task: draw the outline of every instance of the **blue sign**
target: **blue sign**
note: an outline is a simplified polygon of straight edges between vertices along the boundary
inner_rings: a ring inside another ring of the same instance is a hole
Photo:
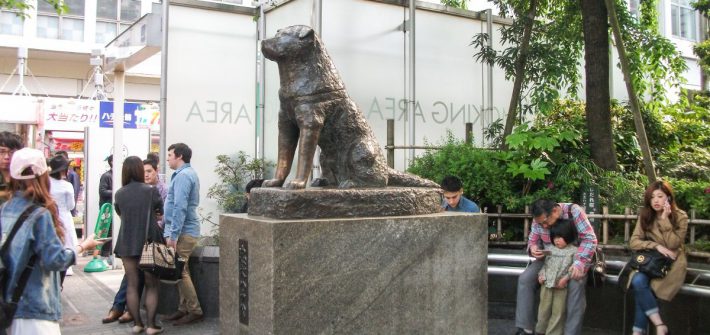
[[[114,103],[111,101],[101,101],[99,111],[99,126],[105,128],[113,128],[113,113]],[[137,128],[135,111],[140,105],[137,103],[124,103],[124,123],[123,128],[128,128],[133,129]]]

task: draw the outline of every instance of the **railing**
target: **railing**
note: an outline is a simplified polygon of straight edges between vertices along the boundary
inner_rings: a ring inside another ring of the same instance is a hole
[[[518,276],[524,271],[527,264],[534,259],[526,255],[496,254],[488,254],[488,273],[493,275]],[[710,285],[703,284],[710,282],[710,270],[706,270],[693,268],[688,268],[685,283],[681,288],[680,292],[688,295],[706,298],[710,298]],[[613,274],[606,273],[606,282],[612,284],[618,284],[618,274],[622,269],[626,263],[622,261],[606,260],[607,270],[612,270]],[[506,265],[497,265],[496,263],[511,264],[514,266]]]
[[[440,146],[427,146],[405,145],[395,145],[395,134],[394,119],[387,119],[387,143],[385,148],[387,155],[387,163],[389,167],[394,168],[394,155],[395,149],[420,149],[424,150],[435,149],[440,149]],[[473,139],[473,123],[467,122],[465,125],[465,143],[472,143]]]
[[[608,207],[604,206],[601,214],[587,214],[588,219],[601,219],[601,244],[608,245],[609,235],[609,224],[610,220],[624,220],[624,242],[629,242],[632,227],[636,222],[638,218],[638,214],[632,214],[631,209],[625,208],[625,214],[608,214]],[[523,242],[527,240],[532,219],[532,215],[528,206],[525,207],[525,213],[521,214],[509,213],[502,213],[502,206],[498,205],[495,213],[487,212],[489,219],[496,220],[498,236],[502,236],[503,229],[502,226],[504,218],[515,219],[522,219],[524,223],[523,231],[524,235]],[[710,220],[706,219],[697,219],[694,210],[689,211],[689,228],[688,237],[691,244],[695,243],[696,227],[701,226],[710,226]]]

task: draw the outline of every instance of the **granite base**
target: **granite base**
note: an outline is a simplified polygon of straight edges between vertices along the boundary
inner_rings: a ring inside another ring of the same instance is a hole
[[[479,214],[440,213],[419,216],[304,220],[280,220],[249,216],[245,214],[220,216],[220,332],[224,334],[487,334],[487,216]]]

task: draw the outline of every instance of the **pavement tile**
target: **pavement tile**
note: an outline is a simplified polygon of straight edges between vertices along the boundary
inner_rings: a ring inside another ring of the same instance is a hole
[[[120,285],[123,275],[123,269],[92,273],[83,272],[84,265],[90,261],[91,256],[79,257],[78,264],[73,267],[75,275],[66,277],[62,293],[62,311],[63,317],[60,323],[62,334],[101,335],[131,334],[131,324],[120,324],[116,322],[109,324],[102,324],[101,319],[105,317],[112,304],[114,296]],[[204,321],[187,326],[175,327],[170,324],[161,325],[165,328],[164,334],[178,335],[199,334],[219,334],[219,318],[206,318]]]

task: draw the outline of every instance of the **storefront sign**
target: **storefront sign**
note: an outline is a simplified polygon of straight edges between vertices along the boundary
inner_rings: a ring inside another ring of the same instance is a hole
[[[43,117],[45,130],[74,131],[83,131],[84,127],[97,125],[98,117],[99,101],[93,100],[86,100],[59,98],[45,98],[42,102]]]
[[[159,131],[159,105],[155,104],[124,103],[124,128],[131,129],[150,129],[154,131]],[[99,126],[103,128],[113,128],[113,112],[114,104],[110,101],[100,101],[99,118]]]

